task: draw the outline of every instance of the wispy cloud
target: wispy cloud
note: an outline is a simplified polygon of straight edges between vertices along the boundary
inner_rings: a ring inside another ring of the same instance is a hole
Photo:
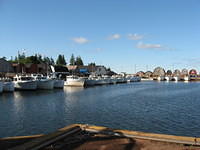
[[[128,34],[128,38],[131,40],[142,40],[144,37],[144,35],[136,34],[138,33],[133,34],[129,33],[131,34]]]
[[[90,41],[86,38],[82,37],[76,37],[72,39],[75,43],[82,44],[88,43]]]
[[[110,36],[106,39],[110,40],[113,40],[120,39],[121,35],[119,34],[114,34]]]
[[[141,42],[140,42],[137,44],[137,48],[144,49],[159,49],[163,48],[163,46],[159,44],[148,44]]]

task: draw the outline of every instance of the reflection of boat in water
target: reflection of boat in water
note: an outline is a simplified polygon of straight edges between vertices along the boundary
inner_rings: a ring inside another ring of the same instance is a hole
[[[35,79],[36,82],[37,80],[37,89],[45,89],[43,90],[47,89],[45,90],[50,90],[54,88],[54,80],[50,79],[49,79],[45,76],[38,74],[34,75],[31,76]]]
[[[3,91],[3,82],[0,81],[0,93],[4,92]]]
[[[78,87],[65,86],[64,89],[65,92],[70,93],[79,92],[85,89],[83,88],[85,87],[80,87],[76,86]]]
[[[37,88],[37,82],[32,79],[34,78],[27,76],[20,76],[16,75],[14,78],[14,88],[18,90],[36,90]]]
[[[74,76],[67,76],[66,79],[65,84],[64,82],[65,86],[78,86],[83,87],[85,84],[85,79],[83,78],[81,78],[77,76],[72,75]]]

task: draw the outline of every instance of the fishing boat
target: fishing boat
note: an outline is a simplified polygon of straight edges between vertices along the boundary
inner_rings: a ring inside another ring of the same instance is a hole
[[[32,78],[34,77],[20,75],[16,75],[14,78],[13,84],[14,82],[14,88],[18,90],[36,90],[37,88],[37,82]]]
[[[48,90],[50,90],[54,88],[54,80],[50,78],[47,78],[47,76],[44,76],[40,74],[33,74],[32,76],[37,83],[37,89]]]
[[[68,76],[67,75],[66,80],[64,84],[66,86],[78,86],[83,87],[85,84],[85,79],[83,78],[77,77],[79,76],[71,75],[73,76]]]

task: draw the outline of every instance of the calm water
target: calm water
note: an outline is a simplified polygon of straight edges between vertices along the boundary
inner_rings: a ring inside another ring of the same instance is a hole
[[[123,84],[103,86],[88,88],[65,88],[64,90],[25,92],[20,92],[1,94],[0,97],[0,137],[46,133],[51,132],[70,124],[78,123],[91,124],[116,128],[128,129],[149,132],[171,134],[189,136],[200,136],[200,83],[194,83],[152,82],[138,82],[140,83]]]

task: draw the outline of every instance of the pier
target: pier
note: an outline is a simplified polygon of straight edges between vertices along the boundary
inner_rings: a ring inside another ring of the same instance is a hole
[[[138,149],[143,148],[152,149],[155,147],[159,147],[163,149],[187,149],[187,148],[195,150],[200,149],[200,138],[169,135],[149,133],[134,131],[125,130],[111,129],[106,127],[94,126],[79,124],[72,124],[74,125],[67,126],[53,133],[45,135],[38,135],[18,137],[14,137],[4,138],[0,139],[0,144],[1,150],[7,150],[5,149],[14,150],[53,150],[58,150],[71,149],[75,150],[88,149],[102,149],[103,146],[105,150],[112,149],[126,150],[138,148]]]

